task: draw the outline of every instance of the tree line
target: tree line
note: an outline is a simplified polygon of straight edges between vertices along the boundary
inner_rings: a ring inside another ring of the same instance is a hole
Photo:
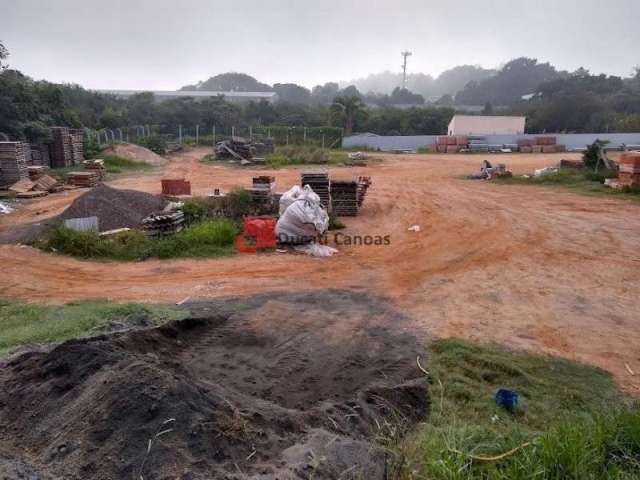
[[[48,127],[55,125],[99,129],[151,124],[172,133],[179,124],[188,129],[198,126],[208,132],[213,125],[221,132],[237,127],[268,125],[320,127],[342,127],[347,135],[353,132],[370,132],[382,135],[430,135],[445,134],[450,120],[460,105],[484,105],[484,113],[500,112],[527,116],[527,132],[621,132],[640,131],[640,69],[628,78],[592,74],[583,68],[573,72],[559,71],[549,64],[526,58],[514,59],[495,71],[476,68],[458,67],[442,74],[437,78],[451,79],[456,86],[471,78],[458,92],[441,96],[437,102],[429,102],[421,94],[397,87],[386,93],[371,91],[364,93],[354,85],[341,88],[338,83],[327,83],[310,89],[294,84],[267,85],[246,74],[228,73],[215,76],[197,84],[185,86],[182,90],[229,91],[275,91],[279,100],[274,103],[263,101],[240,104],[227,102],[222,96],[206,98],[182,97],[158,102],[150,92],[136,94],[126,99],[87,90],[78,85],[60,84],[34,80],[7,65],[8,52],[0,42],[0,132],[12,138],[46,142],[50,134]]]

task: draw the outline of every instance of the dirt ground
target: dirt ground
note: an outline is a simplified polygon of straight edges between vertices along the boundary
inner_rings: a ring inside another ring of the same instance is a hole
[[[368,175],[374,180],[360,217],[344,219],[349,228],[340,232],[349,235],[390,235],[390,245],[349,246],[338,244],[339,256],[321,260],[291,254],[241,255],[232,258],[209,260],[146,261],[141,263],[85,262],[16,245],[0,245],[1,295],[37,302],[65,302],[81,299],[107,298],[117,301],[177,302],[185,298],[200,299],[269,292],[333,288],[348,289],[383,296],[412,319],[410,329],[416,336],[460,337],[550,353],[596,365],[610,371],[627,391],[640,393],[640,380],[629,374],[625,364],[640,373],[640,302],[640,204],[619,199],[582,195],[564,190],[532,186],[500,185],[461,178],[479,169],[483,155],[379,155],[384,160],[369,167],[331,168],[332,178]],[[191,181],[195,194],[205,194],[217,187],[249,186],[253,174],[275,174],[278,190],[283,191],[299,181],[299,169],[260,170],[204,165],[197,160],[207,153],[203,148],[174,157],[161,171],[116,180],[110,185],[159,193],[161,177],[183,177]],[[72,192],[31,201],[15,213],[0,217],[0,234],[25,223],[39,221],[61,212],[78,193]],[[541,155],[505,154],[491,157],[491,161],[505,163],[517,174],[556,163],[561,158],[580,158],[577,154]],[[420,225],[421,232],[407,231],[409,226]]]
[[[201,480],[216,478],[268,480],[285,479],[383,479],[393,463],[383,449],[428,414],[428,379],[416,366],[416,357],[424,354],[424,343],[405,330],[410,319],[381,300],[367,294],[329,289],[298,293],[279,293],[188,304],[194,317],[157,328],[120,333],[67,342],[47,352],[33,352],[17,356],[0,366],[0,478],[43,480],[55,479],[168,479]]]

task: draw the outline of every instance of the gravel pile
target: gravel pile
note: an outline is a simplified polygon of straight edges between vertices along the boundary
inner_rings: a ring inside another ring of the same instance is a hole
[[[160,211],[165,207],[167,201],[159,196],[143,192],[131,190],[120,190],[101,184],[77,198],[60,216],[60,220],[97,216],[100,232],[120,228],[137,228],[143,219],[152,213]]]

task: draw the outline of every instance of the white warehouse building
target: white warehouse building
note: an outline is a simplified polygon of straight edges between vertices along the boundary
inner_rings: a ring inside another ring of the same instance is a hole
[[[520,135],[524,134],[526,117],[517,116],[485,116],[463,115],[455,115],[450,122],[448,129],[448,135],[512,135]]]

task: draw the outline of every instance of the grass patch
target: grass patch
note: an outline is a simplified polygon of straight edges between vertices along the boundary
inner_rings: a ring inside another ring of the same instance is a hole
[[[277,167],[293,165],[345,165],[350,161],[346,152],[321,148],[313,146],[290,145],[276,148],[275,152],[266,156],[266,161],[268,165]]]
[[[564,169],[557,172],[539,177],[531,177],[516,176],[509,178],[502,177],[496,179],[497,182],[505,184],[534,185],[543,185],[569,188],[581,193],[597,195],[608,195],[625,198],[640,200],[640,188],[630,188],[616,189],[605,186],[604,181],[608,178],[615,178],[617,173],[609,171],[602,171],[598,172],[588,169],[579,170],[575,169]]]
[[[152,170],[155,168],[154,166],[143,162],[134,161],[112,155],[99,155],[95,158],[100,158],[104,160],[107,175],[127,174]],[[70,172],[80,171],[84,171],[83,165],[74,165],[74,166],[59,168],[52,168],[49,173],[53,176],[59,178],[65,182]]]
[[[53,227],[45,238],[36,245],[41,249],[50,250],[85,259],[129,261],[141,260],[152,257],[164,259],[193,257],[198,258],[208,258],[226,256],[235,253],[235,238],[238,230],[233,222],[223,219],[211,219],[192,224],[177,234],[165,237],[151,238],[138,231],[128,231],[109,237],[101,237],[95,232],[79,232],[60,225]]]
[[[623,398],[606,372],[553,357],[509,352],[496,347],[480,346],[457,340],[436,341],[430,348],[432,383],[431,392],[432,408],[429,420],[403,441],[397,453],[398,477],[404,479],[561,479],[640,478],[640,410],[627,410]],[[520,405],[513,415],[495,405],[494,394],[501,387],[512,389],[520,393]],[[502,454],[525,443],[532,444],[499,461],[474,461],[468,455],[490,456]]]
[[[132,318],[143,317],[153,323],[158,324],[187,317],[189,312],[170,306],[147,304],[118,304],[106,301],[96,301],[76,302],[61,306],[50,306],[31,304],[0,298],[0,356],[7,354],[14,348],[25,345],[42,344],[63,341],[72,338],[89,335],[96,330],[113,322],[125,322]]]

